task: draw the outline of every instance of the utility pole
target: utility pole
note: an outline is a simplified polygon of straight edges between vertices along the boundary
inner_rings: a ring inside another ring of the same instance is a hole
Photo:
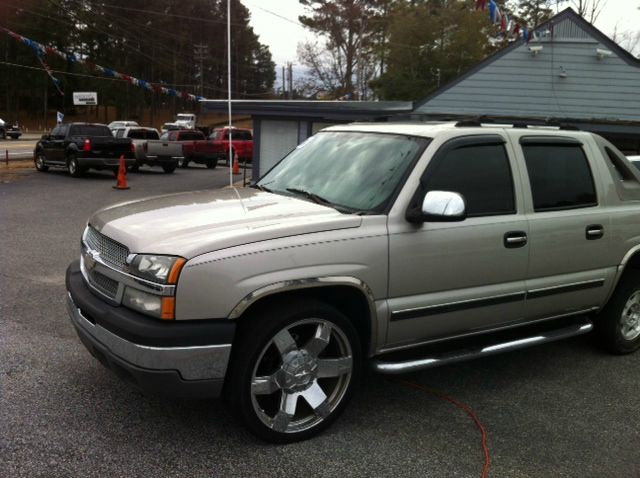
[[[201,96],[204,96],[203,85],[204,72],[203,69],[203,61],[209,57],[208,45],[204,44],[194,44],[194,59],[199,62],[200,86],[199,91]]]
[[[285,67],[283,64],[282,69],[282,98],[285,99],[286,99],[286,88],[285,71]]]
[[[288,79],[289,83],[289,100],[293,100],[293,82],[292,65],[294,65],[290,62],[288,62],[288,71],[289,75]]]

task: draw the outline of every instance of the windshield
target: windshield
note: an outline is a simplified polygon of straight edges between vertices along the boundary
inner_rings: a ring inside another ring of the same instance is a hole
[[[361,212],[380,212],[387,204],[410,166],[430,141],[429,139],[387,134],[352,132],[321,132],[300,145],[272,169],[257,183],[257,187],[265,188],[275,193],[320,199],[328,204]]]

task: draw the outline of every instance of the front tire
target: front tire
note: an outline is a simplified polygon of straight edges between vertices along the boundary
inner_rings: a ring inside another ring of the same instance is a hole
[[[181,158],[183,159],[179,160],[179,166],[182,168],[187,168],[189,163],[189,160],[186,158]]]
[[[596,317],[595,330],[597,341],[607,350],[616,354],[627,354],[636,351],[640,346],[640,271],[628,270],[622,277],[609,301],[600,314]]]
[[[259,437],[269,442],[286,443],[307,439],[317,434],[330,425],[343,410],[349,399],[360,372],[361,350],[358,335],[352,323],[341,312],[327,304],[311,300],[273,304],[254,316],[246,318],[240,326],[233,350],[224,397],[233,407],[250,430]]]
[[[37,152],[34,161],[36,170],[40,172],[46,172],[50,169],[49,168],[46,164],[45,155],[41,152]]]
[[[209,169],[215,169],[217,165],[217,159],[208,159],[206,163],[206,167]]]
[[[164,173],[170,174],[174,172],[176,168],[176,165],[174,164],[170,164],[172,165],[162,165],[162,170],[163,168]]]

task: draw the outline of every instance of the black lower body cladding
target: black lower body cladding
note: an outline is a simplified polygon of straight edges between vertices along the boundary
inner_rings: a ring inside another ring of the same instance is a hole
[[[225,319],[216,319],[192,321],[162,321],[139,314],[124,307],[111,305],[93,293],[85,283],[78,261],[74,261],[67,270],[66,281],[68,295],[67,302],[70,318],[80,338],[90,353],[108,368],[146,392],[180,398],[206,398],[220,396],[236,327],[236,323]]]

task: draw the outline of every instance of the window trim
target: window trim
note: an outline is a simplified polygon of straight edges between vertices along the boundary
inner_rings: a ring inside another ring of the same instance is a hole
[[[466,218],[470,219],[476,218],[514,215],[518,214],[518,203],[514,172],[506,145],[507,143],[506,139],[499,135],[491,134],[480,134],[453,138],[443,143],[435,153],[422,174],[420,178],[419,186],[410,202],[405,214],[405,218],[410,222],[415,222],[416,213],[422,217],[422,203],[427,192],[426,185],[428,177],[447,154],[456,150],[479,146],[502,146],[506,158],[511,180],[511,189],[514,207],[512,211],[505,212],[470,214],[467,213]]]

